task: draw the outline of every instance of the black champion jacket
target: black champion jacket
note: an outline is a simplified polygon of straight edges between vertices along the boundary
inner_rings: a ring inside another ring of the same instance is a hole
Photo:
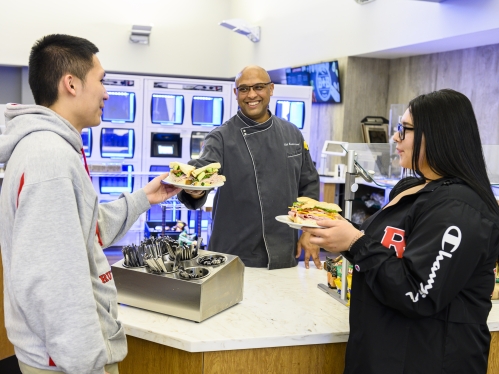
[[[403,197],[398,203],[376,213],[361,226],[365,233],[345,255],[354,265],[350,318],[350,335],[347,347],[345,373],[367,374],[374,373],[392,374],[435,373],[486,373],[490,341],[490,334],[486,323],[491,306],[490,297],[494,287],[494,269],[499,250],[499,218],[468,185],[456,178],[444,178],[430,183],[416,194]],[[401,191],[415,185],[406,179],[398,183],[408,187],[395,186]]]

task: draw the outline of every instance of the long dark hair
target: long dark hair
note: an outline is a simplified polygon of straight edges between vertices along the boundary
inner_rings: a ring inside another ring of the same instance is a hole
[[[420,153],[424,135],[426,161],[432,171],[444,177],[458,177],[471,187],[495,213],[499,214],[499,207],[492,191],[486,168],[477,121],[470,100],[462,93],[449,89],[444,89],[427,94],[418,96],[409,103],[409,108],[414,122],[414,140],[412,162],[413,169],[418,176],[425,178],[419,167]]]
[[[58,98],[58,86],[61,79],[65,74],[72,74],[78,78],[84,83],[88,71],[92,69],[93,65],[93,55],[99,51],[95,45],[86,39],[62,34],[55,34],[45,36],[36,42],[32,48],[29,59],[29,84],[33,94],[36,104],[48,107],[55,103]]]

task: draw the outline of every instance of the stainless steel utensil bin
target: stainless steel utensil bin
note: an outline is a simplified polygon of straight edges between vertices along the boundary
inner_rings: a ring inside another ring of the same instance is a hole
[[[181,278],[178,272],[167,274],[158,274],[150,273],[144,268],[123,268],[124,259],[112,265],[112,272],[116,286],[118,302],[124,304],[198,322],[202,321],[240,302],[243,298],[244,266],[238,256],[223,254],[227,259],[224,264],[217,266],[202,266],[209,270],[209,275],[200,279],[185,280]],[[184,268],[200,266],[195,259],[180,262]],[[220,253],[208,251],[199,251],[199,256],[211,255]]]

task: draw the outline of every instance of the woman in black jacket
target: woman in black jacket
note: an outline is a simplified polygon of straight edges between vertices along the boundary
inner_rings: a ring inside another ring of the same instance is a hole
[[[486,170],[477,123],[470,101],[461,93],[451,90],[442,90],[420,96],[411,101],[394,136],[402,167],[413,170],[415,177],[404,178],[392,190],[389,203],[363,223],[360,231],[346,220],[318,222],[327,229],[304,229],[312,234],[311,243],[317,244],[331,252],[340,252],[354,264],[350,317],[350,335],[347,347],[345,373],[367,374],[372,373],[394,374],[431,373],[486,373],[490,341],[490,334],[486,323],[491,306],[490,298],[495,282],[494,269],[499,250],[499,208],[492,192]]]

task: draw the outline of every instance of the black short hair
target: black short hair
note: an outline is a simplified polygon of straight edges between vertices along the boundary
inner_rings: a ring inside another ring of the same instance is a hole
[[[36,104],[48,107],[57,101],[58,97],[58,86],[61,79],[65,74],[72,74],[84,82],[88,71],[92,69],[93,65],[93,55],[99,51],[95,45],[86,39],[62,34],[52,34],[39,39],[32,48],[29,59],[29,84],[33,94]]]
[[[420,153],[424,134],[425,144],[425,155],[427,163],[431,170],[444,177],[457,177],[464,181],[478,193],[492,211],[499,214],[499,208],[492,191],[486,168],[477,121],[471,102],[464,94],[450,89],[444,89],[427,94],[418,96],[409,103],[409,109],[412,116],[414,127],[414,137],[412,166],[417,175],[425,177],[419,168]]]

